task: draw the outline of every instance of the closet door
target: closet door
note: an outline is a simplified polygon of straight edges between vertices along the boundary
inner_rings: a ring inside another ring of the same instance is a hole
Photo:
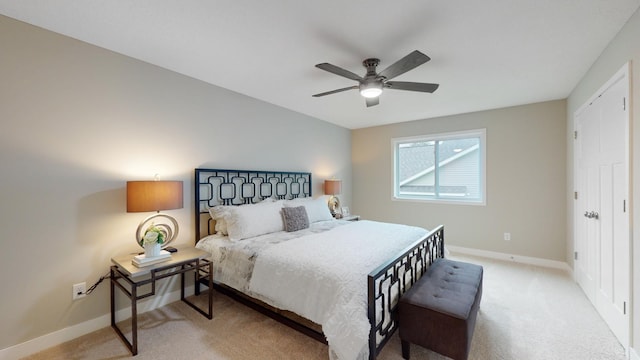
[[[599,263],[597,257],[600,240],[599,222],[594,220],[595,216],[594,211],[599,208],[598,202],[600,198],[598,155],[600,121],[594,108],[589,109],[593,111],[583,111],[576,120],[576,130],[578,135],[575,148],[577,164],[576,179],[578,196],[576,209],[581,212],[576,213],[575,270],[576,279],[591,302],[595,304],[596,287],[599,276]]]
[[[630,318],[628,312],[630,288],[630,237],[628,204],[629,184],[629,156],[628,107],[626,103],[628,96],[628,72],[619,72],[589,104],[584,106],[575,118],[576,134],[575,160],[576,164],[576,187],[578,194],[575,210],[575,275],[577,281],[622,344],[627,348],[629,341]]]

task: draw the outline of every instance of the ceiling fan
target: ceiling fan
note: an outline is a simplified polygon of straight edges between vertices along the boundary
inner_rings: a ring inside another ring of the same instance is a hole
[[[349,90],[355,89],[359,89],[361,95],[365,98],[367,107],[374,106],[379,104],[379,96],[382,92],[384,88],[433,93],[439,86],[439,84],[396,81],[388,81],[429,61],[429,57],[417,50],[409,54],[388,67],[380,73],[376,73],[376,68],[381,60],[374,58],[370,58],[363,61],[363,66],[368,70],[364,77],[363,77],[344,69],[328,63],[323,63],[315,65],[318,68],[352,80],[358,81],[359,85],[352,86],[316,94],[312,97],[319,97]]]

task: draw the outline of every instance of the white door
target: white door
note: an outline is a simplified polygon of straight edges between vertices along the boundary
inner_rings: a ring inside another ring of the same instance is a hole
[[[575,118],[577,135],[575,151],[576,171],[576,187],[578,194],[575,211],[575,272],[577,281],[622,344],[626,348],[629,342],[630,319],[628,310],[630,291],[630,241],[629,218],[629,180],[628,107],[626,103],[628,96],[628,71],[623,71],[615,75],[593,101],[578,112]]]
[[[600,123],[599,118],[594,111],[584,111],[576,118],[576,129],[577,133],[576,150],[577,165],[576,178],[578,196],[576,210],[576,216],[575,269],[576,279],[583,289],[588,298],[595,304],[595,297],[599,270],[597,256],[600,239],[599,222],[593,220],[596,216],[591,212],[599,208],[598,201],[600,197],[599,190],[598,156],[599,133]]]

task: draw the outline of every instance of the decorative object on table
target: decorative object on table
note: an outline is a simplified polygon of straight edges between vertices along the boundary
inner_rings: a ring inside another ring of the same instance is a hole
[[[145,248],[145,259],[157,257],[161,255],[152,255],[161,253],[159,248],[164,248],[178,236],[179,228],[177,221],[172,217],[168,215],[160,213],[160,210],[167,210],[183,208],[183,181],[164,181],[156,180],[154,181],[127,181],[127,212],[147,212],[156,211],[157,213],[150,216],[143,220],[139,225],[136,231],[136,241],[141,247]],[[150,245],[148,251],[146,244]]]
[[[159,250],[158,256],[148,257],[147,258],[146,253],[134,256],[132,260],[132,264],[138,268],[152,265],[166,261],[171,259],[171,253],[165,250]]]
[[[142,244],[145,250],[144,254],[137,255],[132,259],[132,263],[137,267],[141,267],[151,265],[168,260],[171,258],[170,252],[161,249],[162,244],[165,243],[167,233],[161,228],[152,224],[146,231],[142,239]]]
[[[152,224],[146,231],[143,237],[143,246],[145,250],[145,255],[147,258],[159,256],[160,254],[161,246],[165,240],[165,233],[158,227]]]
[[[343,217],[345,217],[350,215],[350,211],[348,207],[342,207],[341,210],[341,215],[342,213]]]
[[[331,213],[336,219],[342,217],[339,211],[340,207],[340,200],[336,195],[341,194],[341,180],[337,179],[329,179],[324,181],[324,193],[327,195],[331,195],[328,201],[328,205]]]

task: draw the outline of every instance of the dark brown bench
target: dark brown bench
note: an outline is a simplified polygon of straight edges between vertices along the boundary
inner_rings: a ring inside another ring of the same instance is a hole
[[[413,287],[402,296],[399,303],[399,334],[402,345],[402,354],[404,359],[410,359],[410,343],[416,344],[456,360],[466,360],[468,357],[477,314],[482,296],[482,288],[483,268],[478,265],[444,259],[437,259]]]

